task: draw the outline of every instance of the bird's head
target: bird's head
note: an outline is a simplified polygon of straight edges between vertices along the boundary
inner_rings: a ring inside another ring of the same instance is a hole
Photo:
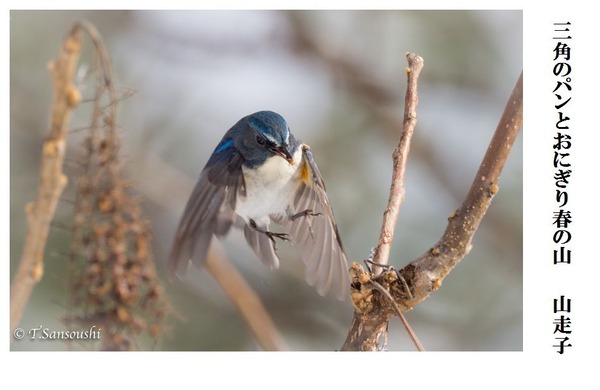
[[[293,155],[297,147],[297,143],[290,131],[286,121],[281,115],[271,111],[260,111],[241,119],[236,126],[238,130],[236,146],[246,160],[246,164],[250,166],[255,166],[263,163],[268,159],[272,157],[280,157],[286,160],[289,164],[294,164]]]

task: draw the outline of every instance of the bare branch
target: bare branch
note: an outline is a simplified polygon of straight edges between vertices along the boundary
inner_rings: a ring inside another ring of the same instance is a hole
[[[78,28],[73,28],[64,40],[59,57],[48,65],[54,84],[55,97],[52,110],[49,134],[43,144],[39,186],[36,200],[26,206],[27,224],[27,234],[20,264],[11,284],[10,311],[11,318],[10,325],[12,331],[19,324],[34,287],[41,280],[44,270],[43,257],[51,221],[53,217],[60,197],[68,181],[62,170],[66,147],[66,137],[72,112],[82,99],[80,93],[73,82],[81,47],[81,35]]]
[[[342,349],[347,350],[380,350],[379,340],[386,334],[389,320],[394,314],[395,307],[382,299],[384,295],[372,285],[381,281],[382,286],[388,291],[402,311],[410,310],[442,285],[442,281],[459,261],[470,251],[472,239],[494,196],[499,190],[498,183],[500,175],[521,127],[523,118],[522,87],[522,74],[521,74],[507,103],[506,107],[471,187],[462,205],[449,219],[449,223],[442,237],[434,247],[399,271],[391,269],[374,279],[357,262],[351,266],[352,286],[352,301],[355,311],[350,330]]]
[[[416,123],[416,108],[418,104],[418,96],[417,89],[418,79],[423,66],[423,59],[413,53],[407,53],[406,55],[409,66],[406,70],[408,80],[405,105],[403,129],[399,143],[393,153],[393,171],[388,204],[384,212],[383,221],[379,241],[374,253],[373,260],[374,264],[384,265],[388,264],[389,256],[394,233],[398,218],[400,207],[405,198],[404,178],[406,169],[406,165],[412,137]],[[375,266],[373,270],[374,275],[378,275],[382,268]]]
[[[363,274],[353,265],[351,273],[355,273],[353,280],[358,281],[362,288],[364,280],[370,282],[371,286],[386,298],[388,296],[380,291],[381,287],[375,279],[382,269],[376,265],[387,265],[393,237],[401,205],[405,198],[404,178],[411,139],[416,125],[416,108],[418,104],[418,97],[417,88],[419,76],[424,64],[422,58],[413,53],[407,53],[406,57],[409,65],[406,71],[408,80],[405,102],[404,120],[403,127],[399,143],[393,153],[393,171],[388,204],[384,212],[383,221],[379,241],[373,257],[374,266],[371,275]],[[352,302],[355,307],[355,313],[350,332],[342,349],[347,350],[372,350],[380,348],[378,344],[380,335],[387,332],[387,324],[392,314],[398,315],[408,331],[410,328],[393,300],[386,301],[380,299],[378,303],[389,309],[369,318],[368,322],[375,321],[372,325],[365,327],[364,323],[369,316],[364,316],[365,312],[362,306],[365,299],[373,299],[371,289],[361,290],[361,294],[352,294]],[[409,331],[418,349],[423,350],[422,346],[414,334]],[[364,332],[371,327],[374,333]],[[377,323],[379,322],[385,323],[385,327]],[[364,334],[369,336],[363,339]],[[353,334],[353,330],[359,332]],[[358,322],[355,329],[355,322]]]
[[[448,225],[440,241],[426,253],[398,272],[408,281],[413,297],[403,303],[409,308],[423,300],[433,291],[437,290],[441,285],[442,281],[456,264],[470,251],[473,237],[480,223],[488,209],[494,196],[499,190],[498,184],[500,175],[521,127],[523,122],[522,78],[522,72],[508,101],[503,114],[470,189],[461,207],[450,216]]]

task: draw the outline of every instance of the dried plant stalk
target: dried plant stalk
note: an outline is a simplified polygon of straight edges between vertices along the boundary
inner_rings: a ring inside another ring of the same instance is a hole
[[[76,178],[77,196],[74,209],[69,282],[69,301],[66,322],[73,327],[84,327],[95,325],[103,330],[99,348],[111,350],[127,350],[139,348],[137,338],[145,331],[156,340],[163,332],[167,303],[153,263],[151,245],[151,233],[148,221],[144,220],[139,203],[131,194],[129,183],[123,177],[119,150],[121,143],[117,128],[117,111],[120,98],[115,87],[115,82],[109,55],[99,34],[93,26],[85,22],[77,25],[87,32],[95,47],[96,71],[92,116],[88,134],[84,141],[85,153],[81,174]]]
[[[140,205],[130,194],[129,186],[122,176],[119,153],[120,141],[117,131],[116,113],[120,97],[116,91],[110,57],[98,32],[94,26],[84,21],[74,24],[65,38],[58,58],[50,63],[49,67],[54,83],[55,96],[48,138],[44,142],[38,194],[35,202],[27,206],[28,231],[21,262],[11,285],[11,331],[19,324],[34,287],[42,279],[44,251],[50,226],[60,197],[68,182],[67,177],[63,172],[70,118],[74,110],[82,100],[80,91],[73,82],[82,46],[82,34],[87,35],[93,43],[96,69],[94,96],[89,99],[93,102],[93,112],[85,143],[85,155],[82,173],[74,180],[77,190],[72,227],[73,235],[70,259],[68,313],[65,320],[70,328],[95,326],[101,336],[100,347],[106,349],[133,349],[136,345],[136,337],[144,330],[155,339],[162,334],[167,305],[152,259],[150,243],[151,235],[149,224],[142,217]]]
[[[10,320],[11,332],[15,329],[20,322],[34,287],[42,278],[44,271],[44,253],[51,221],[54,215],[60,197],[68,181],[67,177],[63,172],[63,165],[66,148],[66,138],[72,112],[80,101],[80,92],[73,83],[75,71],[81,50],[81,35],[79,29],[73,28],[67,36],[64,41],[58,58],[49,64],[49,70],[53,80],[55,96],[52,110],[49,134],[43,144],[39,186],[36,200],[26,206],[27,228],[27,233],[20,264],[11,284],[10,307]]]

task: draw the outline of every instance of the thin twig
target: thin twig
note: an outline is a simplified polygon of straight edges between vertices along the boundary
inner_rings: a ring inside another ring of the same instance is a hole
[[[417,119],[416,109],[418,104],[418,93],[417,88],[419,76],[424,64],[422,58],[413,53],[407,53],[406,57],[409,65],[406,69],[407,75],[407,88],[405,102],[403,129],[399,143],[393,153],[393,171],[388,204],[384,212],[383,220],[378,244],[374,252],[373,261],[375,264],[384,265],[388,264],[390,251],[395,229],[397,223],[400,207],[405,197],[404,179],[407,160],[410,148],[410,145]],[[381,267],[375,266],[373,271],[375,275],[381,273]]]
[[[387,298],[388,301],[393,310],[399,318],[416,347],[420,351],[425,351],[425,349],[410,325],[404,316],[401,310],[394,300],[390,293],[382,286],[378,283],[374,281],[370,281],[371,285]]]
[[[407,81],[403,127],[399,143],[393,153],[393,172],[388,203],[384,213],[380,237],[372,259],[373,268],[368,277],[369,281],[378,276],[388,263],[391,246],[400,208],[405,196],[404,179],[410,146],[417,119],[416,109],[418,104],[418,93],[417,89],[419,76],[424,64],[423,59],[414,53],[406,53],[408,65],[406,69]],[[387,324],[390,318],[390,312],[396,313],[404,324],[418,349],[423,350],[421,344],[403,316],[402,311],[396,304],[390,304],[383,310],[375,310],[377,314],[373,316],[367,315],[356,310],[365,298],[364,294],[352,294],[355,313],[350,330],[342,349],[347,350],[372,350],[377,344],[377,340],[381,334],[387,333]],[[393,303],[395,301],[386,290],[387,295]],[[379,286],[376,282],[372,284],[379,290]]]

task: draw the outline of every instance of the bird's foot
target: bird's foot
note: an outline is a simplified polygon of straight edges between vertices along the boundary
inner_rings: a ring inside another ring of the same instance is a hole
[[[316,214],[313,210],[309,209],[307,209],[302,211],[301,211],[289,217],[292,221],[296,219],[301,217],[312,216],[320,216],[324,214],[317,212]]]
[[[267,231],[262,232],[267,235],[272,241],[275,245],[275,238],[277,238],[283,241],[290,241],[290,239],[289,234],[285,233],[279,233]]]
[[[259,228],[256,223],[253,219],[250,219],[250,225],[252,228],[260,233],[264,234],[272,241],[275,251],[277,248],[275,238],[277,238],[283,241],[291,241],[290,236],[286,233],[281,233],[273,232],[263,229]]]

